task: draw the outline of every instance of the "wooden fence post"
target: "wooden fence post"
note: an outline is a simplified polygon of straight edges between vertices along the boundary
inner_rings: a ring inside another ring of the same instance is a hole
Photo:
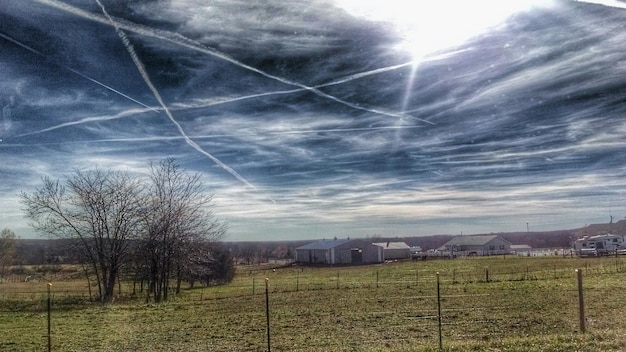
[[[440,285],[440,273],[438,272],[436,273],[437,285],[437,296],[438,318],[438,324],[439,346],[439,351],[443,351],[442,344],[442,325],[441,306]]]
[[[266,312],[267,332],[267,351],[269,352],[271,351],[270,336],[270,319],[269,298],[269,278],[265,278],[265,285],[266,305]]]
[[[579,300],[579,319],[580,329],[581,333],[585,333],[585,317],[584,308],[583,287],[582,270],[576,268],[578,286]]]
[[[51,352],[51,299],[51,288],[52,284],[48,282],[47,287],[47,339],[47,348],[48,352]]]

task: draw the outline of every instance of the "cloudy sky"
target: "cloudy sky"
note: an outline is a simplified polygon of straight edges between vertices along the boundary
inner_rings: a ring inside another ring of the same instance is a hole
[[[216,201],[214,212],[230,225],[228,240],[294,240],[338,237],[399,236],[569,229],[626,216],[626,3],[621,1],[460,1],[432,2],[323,0],[158,0],[154,1],[72,0],[0,0],[0,228],[8,227],[22,237],[37,236],[29,228],[16,195],[21,191],[32,192],[44,176],[60,178],[77,169],[122,169],[145,174],[150,162],[173,156],[188,171],[201,173],[203,182]]]

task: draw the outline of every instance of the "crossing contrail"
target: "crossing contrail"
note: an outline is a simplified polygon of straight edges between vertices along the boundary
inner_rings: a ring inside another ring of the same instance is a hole
[[[181,135],[189,145],[204,155],[210,158],[213,162],[252,189],[256,190],[256,188],[233,169],[203,149],[188,136],[180,124],[176,120],[164,102],[156,87],[152,84],[151,80],[143,64],[136,53],[132,45],[123,31],[118,27],[116,23],[106,10],[99,0],[96,0],[103,12],[115,29],[132,59],[134,63],[137,67],[143,79],[171,121],[176,127]]]
[[[406,117],[419,120],[430,125],[434,125],[433,122],[403,113],[383,108],[367,106],[349,102],[324,92],[315,87],[310,86],[271,74],[246,64],[218,51],[177,33],[173,33],[168,31],[155,29],[119,19],[112,23],[112,16],[104,17],[98,16],[56,0],[34,0],[36,1],[59,9],[81,17],[109,25],[113,25],[120,30],[124,30],[145,36],[163,40],[204,53],[231,63],[239,67],[253,72],[270,79],[289,85],[301,88],[302,90],[309,91],[317,95],[333,101],[339,104],[350,107],[354,109],[382,115],[397,118],[402,118]]]
[[[253,94],[244,96],[215,99],[206,103],[194,104],[176,104],[181,109],[188,109],[208,107],[231,103],[244,100],[269,96],[290,94],[305,91],[307,90],[303,88],[295,88],[295,89],[275,91]],[[361,72],[344,77],[336,79],[332,81],[313,86],[312,88],[316,89],[343,84],[359,79],[374,75],[416,65],[413,60],[399,64],[375,69],[368,71]],[[422,58],[419,63],[441,60],[456,54],[471,50],[472,49],[463,49],[434,56]],[[433,124],[432,122],[425,120],[420,121]]]
[[[50,62],[57,66],[61,67],[77,75],[111,91],[131,101],[147,108],[153,111],[160,112],[154,108],[149,106],[111,87],[88,76],[68,66],[51,61],[46,55],[35,49],[21,42],[2,33],[0,33],[0,37],[5,39],[43,58],[48,62]]]

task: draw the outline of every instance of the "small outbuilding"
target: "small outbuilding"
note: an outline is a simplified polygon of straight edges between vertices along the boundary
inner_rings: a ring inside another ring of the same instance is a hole
[[[511,245],[510,248],[511,252],[516,254],[519,256],[530,256],[532,249],[532,247],[526,244],[519,244],[515,245]]]
[[[407,259],[411,258],[411,247],[404,242],[378,242],[373,244],[382,248],[383,248],[383,260]]]
[[[510,253],[511,242],[497,235],[471,235],[469,236],[457,236],[443,245],[440,250],[446,251],[451,254],[468,255],[497,255]]]
[[[334,239],[332,240],[321,240],[296,248],[296,252],[295,261],[299,263],[318,264],[354,264],[379,263],[383,262],[383,248],[362,240],[356,239]]]

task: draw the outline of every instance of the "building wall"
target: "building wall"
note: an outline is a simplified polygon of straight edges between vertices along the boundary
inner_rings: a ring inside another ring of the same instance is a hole
[[[466,252],[474,252],[478,255],[494,255],[505,254],[510,252],[510,243],[498,237],[490,241],[484,245],[478,246],[467,246]]]
[[[333,264],[329,261],[331,260],[329,250],[321,249],[296,249],[296,261],[301,263],[324,264]]]
[[[351,264],[374,263],[379,263],[383,261],[383,249],[368,242],[360,240],[353,240],[329,249],[296,249],[296,261],[301,263],[322,264]]]
[[[460,245],[446,246],[447,250],[453,253],[458,253],[468,255],[494,255],[505,254],[510,253],[510,243],[507,241],[499,237],[496,237],[487,243],[483,245]]]
[[[510,252],[510,242],[507,241],[499,237],[497,237],[491,241],[487,244],[485,249],[488,254],[505,254]]]
[[[410,248],[403,248],[391,249],[385,248],[384,251],[384,258],[385,260],[394,259],[406,259],[411,257],[411,255]]]
[[[335,247],[336,259],[336,264],[350,264],[373,263],[379,263],[383,261],[383,252],[382,248],[362,240],[354,240],[337,247]],[[355,262],[354,259],[353,250],[360,250],[360,254],[361,262]]]

